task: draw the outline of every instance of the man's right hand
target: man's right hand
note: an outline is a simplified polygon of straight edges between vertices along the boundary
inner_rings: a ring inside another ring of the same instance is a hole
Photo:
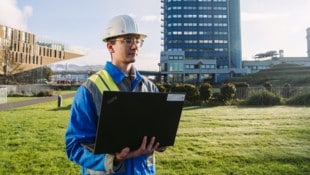
[[[144,154],[151,154],[156,150],[159,148],[159,142],[155,143],[155,137],[152,137],[150,142],[147,146],[147,136],[144,136],[142,142],[140,146],[137,150],[132,151],[131,152],[129,147],[127,147],[121,150],[122,151],[115,154],[114,162],[121,162],[127,159],[140,156]]]

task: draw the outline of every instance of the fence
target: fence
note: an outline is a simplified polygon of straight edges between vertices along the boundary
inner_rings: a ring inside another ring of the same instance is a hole
[[[244,99],[248,98],[251,94],[256,93],[267,90],[275,94],[280,95],[285,98],[289,98],[295,95],[303,93],[310,92],[310,87],[273,87],[269,88],[261,87],[237,87],[236,89],[236,93],[235,97],[239,99]]]
[[[0,87],[0,104],[5,103],[7,103],[7,88],[5,87]]]

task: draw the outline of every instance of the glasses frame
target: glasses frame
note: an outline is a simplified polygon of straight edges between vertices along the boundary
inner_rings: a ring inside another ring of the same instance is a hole
[[[143,39],[131,38],[118,38],[110,40],[110,42],[119,41],[120,41],[126,45],[126,46],[131,47],[134,43],[137,47],[141,48],[143,45],[144,41]]]

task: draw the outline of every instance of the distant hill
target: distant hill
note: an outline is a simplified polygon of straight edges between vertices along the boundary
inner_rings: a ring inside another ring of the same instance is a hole
[[[282,87],[286,84],[290,84],[292,86],[310,86],[310,67],[307,67],[294,64],[278,64],[280,65],[276,65],[269,69],[263,70],[259,72],[241,77],[236,78],[229,80],[232,82],[246,82],[252,86],[260,86],[267,82],[269,82],[274,86]]]
[[[105,66],[101,65],[89,65],[81,66],[73,64],[53,64],[48,66],[54,71],[89,71],[87,70],[97,71],[103,68]]]

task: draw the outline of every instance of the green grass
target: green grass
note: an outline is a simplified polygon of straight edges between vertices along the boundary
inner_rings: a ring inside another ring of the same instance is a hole
[[[309,108],[303,107],[292,107],[276,106],[278,107],[256,108],[224,107],[204,108],[195,109],[185,108],[175,144],[176,146],[171,148],[164,154],[157,156],[159,162],[158,167],[159,174],[245,174],[308,174],[310,170],[310,112]]]
[[[157,163],[157,174],[172,175],[233,174],[310,174],[310,107],[290,107],[286,106],[264,107],[245,107],[228,106],[207,108],[191,107],[184,108],[174,147],[169,147],[165,153],[156,153]],[[5,111],[0,111],[0,174],[80,174],[80,168],[68,160],[65,155],[64,136],[69,114],[69,106],[72,99],[65,99],[63,103],[64,108],[59,109],[55,108],[55,102],[41,104]]]
[[[67,160],[65,153],[64,140],[64,134],[67,124],[69,112],[68,107],[60,108],[61,109],[55,108],[55,102],[46,103],[5,111],[0,111],[0,141],[0,174],[79,174],[79,168]],[[63,101],[64,106],[70,105],[72,99],[67,99]]]

